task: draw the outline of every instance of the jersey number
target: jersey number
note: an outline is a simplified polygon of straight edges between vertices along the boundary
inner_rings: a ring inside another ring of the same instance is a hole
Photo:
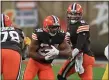
[[[1,41],[1,42],[5,42],[7,39],[9,34],[11,38],[11,41],[14,41],[19,43],[20,41],[18,33],[15,31],[6,32],[8,31],[4,32],[2,32],[0,33],[4,35],[2,40]]]

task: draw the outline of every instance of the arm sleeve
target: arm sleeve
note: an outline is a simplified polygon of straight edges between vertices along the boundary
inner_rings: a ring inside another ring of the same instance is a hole
[[[77,48],[80,50],[81,50],[86,41],[88,36],[89,36],[89,32],[82,32],[78,34],[76,47]]]

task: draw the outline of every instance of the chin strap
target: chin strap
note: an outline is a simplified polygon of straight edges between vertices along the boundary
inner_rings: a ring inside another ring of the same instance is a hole
[[[73,24],[77,22],[77,20],[70,20],[70,23]]]

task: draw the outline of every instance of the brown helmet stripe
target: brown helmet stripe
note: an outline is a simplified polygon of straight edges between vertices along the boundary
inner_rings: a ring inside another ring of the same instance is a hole
[[[56,16],[52,15],[52,17],[54,21],[54,23],[58,23],[59,20],[58,19]]]

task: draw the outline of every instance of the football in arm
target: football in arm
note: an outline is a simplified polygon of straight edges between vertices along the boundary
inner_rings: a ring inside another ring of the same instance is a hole
[[[43,46],[45,47],[40,47],[40,49],[38,51],[39,54],[43,56],[46,56],[46,53],[50,52],[46,50],[48,49],[52,49],[52,47],[50,46]]]

